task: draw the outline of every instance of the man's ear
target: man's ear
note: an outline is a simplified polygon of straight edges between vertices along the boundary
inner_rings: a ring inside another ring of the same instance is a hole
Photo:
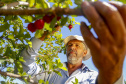
[[[87,52],[87,50],[84,50],[83,55],[83,57],[86,56]]]

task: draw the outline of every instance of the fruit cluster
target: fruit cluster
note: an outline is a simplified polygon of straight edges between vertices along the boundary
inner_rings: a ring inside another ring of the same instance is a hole
[[[43,29],[45,21],[46,23],[50,23],[55,16],[56,15],[51,14],[53,15],[46,15],[42,18],[44,19],[39,19],[37,20],[33,23],[29,23],[27,28],[28,28],[29,31],[34,32],[38,29],[39,30]],[[61,18],[61,16],[57,16],[57,20],[58,22]]]

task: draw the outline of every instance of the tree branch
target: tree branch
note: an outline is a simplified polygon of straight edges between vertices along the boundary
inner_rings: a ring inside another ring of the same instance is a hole
[[[6,72],[2,72],[0,69],[0,73],[1,75],[6,77],[7,76],[20,79],[23,80],[23,77],[19,75],[11,73]],[[31,79],[27,77],[24,78],[29,82],[33,84],[38,84],[36,83]]]
[[[51,7],[53,8],[41,9],[32,8],[28,9],[0,9],[0,15],[27,15],[40,14],[38,15],[46,14],[50,14],[63,15],[76,15],[80,16],[84,14],[81,12],[81,9],[75,9],[65,8],[55,7],[57,8]]]
[[[0,69],[0,74],[4,76],[14,77],[17,78],[21,78],[21,76],[16,74],[6,72],[2,72]]]

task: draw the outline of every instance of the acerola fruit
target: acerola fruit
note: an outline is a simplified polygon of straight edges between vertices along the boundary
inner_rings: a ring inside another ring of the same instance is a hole
[[[52,19],[56,16],[53,14],[50,16],[52,22]]]
[[[44,26],[44,21],[41,19],[39,19],[34,22],[36,23],[34,23],[36,28],[38,29],[42,29]]]
[[[58,16],[57,19],[58,22],[61,18],[61,16]]]
[[[35,23],[29,23],[27,29],[28,27],[28,30],[32,32],[32,33],[36,31],[37,30],[34,24]]]
[[[45,15],[43,18],[43,19],[46,23],[50,23],[55,16],[53,14],[51,15]]]
[[[72,29],[73,26],[70,24],[68,26],[69,29]]]

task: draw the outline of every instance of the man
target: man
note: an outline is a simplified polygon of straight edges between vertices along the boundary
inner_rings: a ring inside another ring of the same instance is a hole
[[[22,52],[21,56],[23,56],[26,62],[22,63],[23,64],[23,68],[28,74],[36,76],[32,79],[36,80],[42,79],[51,83],[58,84],[72,84],[72,80],[73,82],[75,78],[78,78],[79,83],[82,84],[92,84],[96,83],[101,84],[122,84],[123,80],[122,79],[122,72],[123,62],[125,57],[126,51],[126,5],[115,3],[110,3],[114,5],[114,6],[104,2],[83,2],[81,6],[83,14],[85,15],[91,24],[99,38],[95,38],[90,31],[84,22],[82,22],[80,27],[81,31],[83,38],[82,37],[78,36],[71,36],[67,37],[64,41],[66,47],[67,53],[67,62],[63,65],[67,67],[68,71],[64,71],[61,69],[58,70],[62,73],[62,77],[59,76],[55,73],[50,74],[44,73],[45,74],[35,75],[39,73],[40,69],[38,65],[36,64],[34,59],[42,42],[46,36],[45,34],[40,38],[39,39],[35,38],[32,39],[32,48],[24,49]],[[97,68],[99,72],[98,77],[97,72],[90,70],[86,65],[82,64],[82,60],[86,60],[91,56],[85,55],[89,52],[88,49],[89,48],[91,53],[93,62],[94,64]],[[97,80],[95,83],[96,76]],[[59,27],[57,27],[58,31]],[[83,37],[85,41],[84,43]],[[87,46],[85,44],[86,42]]]

